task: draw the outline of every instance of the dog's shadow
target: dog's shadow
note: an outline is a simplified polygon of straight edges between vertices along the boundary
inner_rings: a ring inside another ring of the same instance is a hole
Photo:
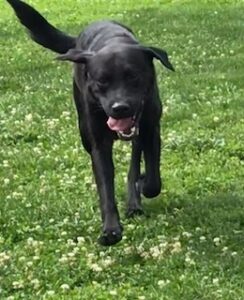
[[[181,196],[172,193],[164,196],[149,200],[143,200],[143,204],[145,212],[145,216],[139,216],[133,219],[124,219],[126,241],[122,241],[117,247],[121,248],[130,245],[133,250],[128,257],[121,258],[123,264],[127,265],[137,263],[144,265],[146,262],[138,253],[138,248],[143,244],[152,246],[157,246],[162,239],[169,240],[179,239],[184,241],[185,237],[189,234],[192,244],[196,251],[202,251],[203,249],[209,254],[204,258],[207,260],[212,258],[216,260],[216,246],[213,241],[215,237],[220,239],[223,247],[226,246],[234,251],[244,248],[244,241],[242,235],[244,228],[244,198],[234,194],[228,194],[220,193],[215,195],[203,196],[196,199],[195,195]],[[201,243],[201,237],[206,238],[207,243]],[[128,227],[133,229],[126,229]]]
[[[227,239],[233,240],[233,244],[238,243],[238,233],[244,230],[244,198],[233,193],[220,193],[213,195],[197,197],[194,195],[184,195],[180,196],[173,193],[164,195],[163,192],[160,196],[154,199],[143,199],[143,206],[145,213],[143,216],[139,216],[133,219],[125,219],[125,228],[130,224],[135,224],[135,230],[131,231],[132,235],[127,237],[128,244],[133,243],[140,243],[147,239],[157,239],[158,236],[165,235],[180,236],[184,232],[189,232],[193,233],[199,230],[203,235],[206,234],[212,236],[223,236]],[[237,233],[236,237],[233,232]]]
[[[148,270],[149,267],[157,277],[160,270],[168,269],[170,264],[176,272],[175,277],[184,272],[185,266],[184,259],[190,248],[196,259],[199,270],[209,264],[217,266],[220,265],[224,268],[233,268],[233,260],[230,259],[231,253],[242,253],[244,245],[243,235],[244,225],[244,201],[243,197],[233,194],[228,194],[220,193],[215,195],[203,196],[196,199],[195,195],[181,196],[171,193],[164,196],[162,201],[162,196],[152,200],[143,200],[145,212],[145,216],[139,216],[133,219],[123,219],[125,227],[124,235],[125,237],[120,243],[113,247],[103,248],[105,257],[108,255],[114,262],[110,267],[99,274],[91,275],[92,279],[102,283],[107,275],[114,280],[114,285],[119,280],[122,269],[131,270],[136,266],[141,270]],[[157,253],[157,249],[166,242],[168,246],[162,257],[154,257]],[[171,249],[180,241],[181,248],[175,252]],[[222,249],[227,248],[230,255],[223,255]],[[100,252],[102,247],[96,246],[95,252]],[[159,267],[151,269],[156,263]],[[236,268],[238,268],[238,262],[236,262]],[[121,276],[121,281],[125,280]]]

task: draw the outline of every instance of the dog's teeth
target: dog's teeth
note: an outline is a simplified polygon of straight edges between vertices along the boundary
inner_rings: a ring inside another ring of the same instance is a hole
[[[118,134],[118,136],[122,139],[126,139],[128,140],[135,136],[137,136],[139,133],[139,128],[135,126],[134,126],[130,129],[130,133],[124,133],[123,131],[119,131]]]

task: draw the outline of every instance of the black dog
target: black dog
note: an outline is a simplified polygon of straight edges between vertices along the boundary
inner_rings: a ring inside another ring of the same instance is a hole
[[[57,59],[62,60],[68,60],[74,62],[74,73],[73,88],[74,98],[78,114],[79,126],[82,142],[86,151],[91,155],[93,170],[99,195],[103,226],[102,234],[99,240],[102,245],[112,245],[122,240],[122,229],[115,200],[114,189],[114,169],[112,157],[112,151],[113,141],[118,138],[125,140],[132,140],[132,156],[128,178],[128,203],[127,212],[128,216],[142,213],[141,198],[141,193],[146,197],[150,198],[159,195],[161,188],[161,183],[159,167],[160,163],[160,119],[162,109],[158,91],[153,63],[153,58],[158,59],[167,68],[174,70],[165,51],[154,47],[147,47],[140,45],[129,28],[112,21],[95,22],[85,29],[77,38],[69,36],[60,31],[47,22],[39,13],[30,6],[21,1],[15,0],[7,0],[13,8],[21,23],[28,29],[33,40],[43,46],[61,54]],[[141,154],[143,153],[145,162],[145,174],[141,175],[140,170]]]

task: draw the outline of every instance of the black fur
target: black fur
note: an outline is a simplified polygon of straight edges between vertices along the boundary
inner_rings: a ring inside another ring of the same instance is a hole
[[[75,47],[76,42],[76,38],[67,35],[57,29],[45,20],[37,11],[27,4],[21,1],[15,0],[6,0],[11,5],[20,21],[29,31],[32,39],[39,44],[45,47],[50,49],[55,52],[62,54],[67,52],[71,48]]]
[[[87,27],[77,38],[71,37],[63,33],[51,25],[33,8],[21,1],[13,0],[7,0],[14,10],[20,21],[29,31],[33,40],[45,47],[61,54],[57,59],[62,60],[68,60],[74,62],[74,70],[73,93],[78,115],[78,120],[81,138],[85,149],[90,155],[99,195],[103,227],[102,236],[98,239],[102,245],[113,245],[122,239],[122,229],[114,195],[114,169],[112,157],[112,150],[113,142],[119,137],[123,139],[132,139],[132,156],[128,178],[128,197],[127,212],[128,216],[142,213],[141,194],[149,198],[157,196],[161,190],[160,167],[160,120],[162,108],[158,90],[153,62],[154,57],[169,69],[174,70],[165,51],[155,47],[147,47],[139,44],[131,30],[125,26],[113,21],[104,21],[96,22]],[[145,165],[145,174],[141,174],[140,167],[142,155],[144,155]],[[114,121],[118,129],[112,129]],[[124,125],[125,129],[121,129]]]

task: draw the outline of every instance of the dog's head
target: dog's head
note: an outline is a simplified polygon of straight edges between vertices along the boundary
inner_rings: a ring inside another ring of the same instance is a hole
[[[121,138],[128,139],[137,134],[138,123],[143,107],[144,102],[149,91],[153,89],[154,77],[153,58],[159,59],[164,66],[172,70],[175,70],[169,61],[167,53],[164,50],[152,47],[145,47],[138,45],[119,44],[107,46],[96,52],[91,52],[75,49],[71,49],[65,54],[59,56],[58,59],[63,60],[69,60],[76,63],[85,64],[86,68],[86,81],[88,90],[94,100],[98,101],[98,105],[102,107],[108,117],[107,123],[111,130],[118,132]]]

